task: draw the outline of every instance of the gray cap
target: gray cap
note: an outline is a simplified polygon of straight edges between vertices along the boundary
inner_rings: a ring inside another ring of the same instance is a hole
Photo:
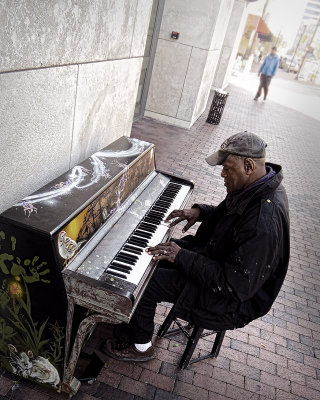
[[[212,166],[221,165],[227,157],[231,154],[240,156],[244,157],[255,158],[265,158],[266,153],[265,149],[267,145],[260,137],[252,133],[245,131],[233,135],[224,141],[220,147],[220,149],[206,158],[207,163]]]

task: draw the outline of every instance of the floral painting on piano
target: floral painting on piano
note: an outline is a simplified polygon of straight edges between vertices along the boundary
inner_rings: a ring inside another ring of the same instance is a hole
[[[60,375],[62,370],[64,354],[64,327],[59,326],[58,321],[52,321],[48,315],[42,316],[39,310],[33,311],[36,298],[33,293],[39,293],[50,288],[52,276],[47,262],[35,255],[29,258],[22,258],[16,237],[0,229],[0,349],[1,357],[0,368],[4,368],[18,375],[52,387],[56,390],[60,390]]]

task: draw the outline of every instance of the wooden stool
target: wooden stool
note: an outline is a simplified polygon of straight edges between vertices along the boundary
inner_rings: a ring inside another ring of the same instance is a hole
[[[226,331],[211,331],[203,333],[204,329],[198,326],[192,325],[189,322],[187,325],[183,325],[175,314],[174,309],[175,307],[173,306],[170,312],[161,326],[158,331],[157,336],[160,338],[181,331],[188,339],[186,347],[179,364],[179,367],[183,369],[187,367],[189,364],[194,363],[201,360],[212,357],[217,357],[219,353],[223,340]],[[195,358],[191,360],[194,350],[197,344],[199,339],[213,334],[216,335],[211,352],[209,354]],[[174,322],[179,327],[174,329],[169,330],[170,325]]]

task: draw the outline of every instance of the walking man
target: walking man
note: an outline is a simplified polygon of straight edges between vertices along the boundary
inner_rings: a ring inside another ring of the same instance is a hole
[[[263,100],[266,100],[268,92],[268,88],[270,84],[272,78],[275,74],[278,68],[279,64],[279,58],[277,54],[276,53],[277,49],[274,45],[274,47],[272,47],[271,52],[264,60],[258,71],[258,76],[260,76],[260,84],[256,95],[253,100],[258,100],[258,99],[261,95],[262,89],[263,87],[264,92],[264,96]]]

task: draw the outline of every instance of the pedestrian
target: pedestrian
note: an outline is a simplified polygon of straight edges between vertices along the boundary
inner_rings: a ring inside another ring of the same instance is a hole
[[[263,100],[266,100],[268,93],[268,89],[272,78],[275,74],[278,68],[279,64],[279,58],[276,53],[277,49],[274,45],[271,50],[270,54],[266,57],[260,67],[258,72],[258,76],[260,76],[260,84],[257,92],[253,100],[257,100],[261,95],[262,87],[264,91],[264,96]]]
[[[263,54],[263,53],[261,50],[258,57],[258,61],[260,64]]]
[[[146,361],[154,358],[154,348],[152,344],[155,310],[158,303],[163,301],[175,303],[180,318],[207,329],[220,330],[240,328],[269,311],[282,285],[287,271],[289,258],[289,216],[287,199],[285,190],[281,183],[283,178],[281,166],[265,162],[265,142],[255,134],[244,131],[229,137],[221,146],[219,150],[205,159],[210,166],[222,165],[221,176],[227,191],[227,197],[217,206],[194,204],[191,209],[175,210],[167,217],[171,227],[182,221],[187,222],[183,230],[184,233],[197,221],[202,222],[194,235],[190,235],[148,248],[147,252],[159,263],[129,323],[114,326],[114,338],[106,340],[102,348],[103,352],[113,358],[130,361]]]

